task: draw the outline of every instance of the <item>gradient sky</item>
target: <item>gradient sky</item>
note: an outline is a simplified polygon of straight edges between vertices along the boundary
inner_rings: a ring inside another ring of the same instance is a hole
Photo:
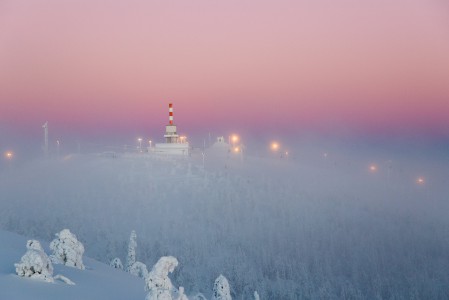
[[[417,134],[441,136],[449,136],[449,2],[445,0],[256,0],[191,0],[187,1],[139,0],[1,0],[0,8],[0,125],[25,131],[41,132],[40,126],[47,120],[62,132],[80,135],[153,134],[161,132],[166,122],[168,101],[174,102],[175,121],[183,132],[202,132],[210,130],[219,134],[239,130],[250,132],[331,132],[347,131],[359,134]]]

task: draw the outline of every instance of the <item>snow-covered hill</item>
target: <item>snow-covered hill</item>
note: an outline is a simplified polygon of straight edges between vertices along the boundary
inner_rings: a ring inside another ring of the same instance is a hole
[[[21,257],[26,251],[25,247],[27,238],[0,229],[0,299],[17,300],[42,299],[42,300],[65,299],[82,300],[114,299],[121,300],[126,299],[145,300],[144,281],[123,271],[117,270],[95,260],[85,257],[86,270],[81,270],[61,265],[54,265],[55,270],[53,274],[61,274],[67,277],[73,281],[76,285],[68,285],[61,281],[56,280],[55,283],[51,283],[17,276],[15,272],[14,263],[19,262]],[[48,242],[42,242],[44,246]]]

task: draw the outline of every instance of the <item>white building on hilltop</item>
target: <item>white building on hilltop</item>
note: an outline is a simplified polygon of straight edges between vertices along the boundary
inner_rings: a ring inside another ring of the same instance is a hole
[[[177,133],[177,128],[175,124],[174,126],[173,119],[173,106],[171,102],[169,105],[169,123],[166,127],[166,131],[164,136],[165,140],[165,143],[158,143],[155,145],[154,152],[163,154],[178,155],[189,155],[189,145],[186,139],[186,137],[182,136],[180,137]]]

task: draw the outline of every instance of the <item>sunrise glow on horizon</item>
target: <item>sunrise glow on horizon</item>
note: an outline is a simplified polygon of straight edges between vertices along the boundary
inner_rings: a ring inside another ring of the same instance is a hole
[[[93,126],[104,132],[121,128],[123,132],[139,133],[147,128],[166,125],[166,106],[172,101],[175,106],[175,120],[182,124],[185,130],[195,131],[206,125],[213,129],[278,130],[282,128],[329,131],[339,126],[358,132],[432,133],[449,136],[449,5],[437,0],[360,1],[348,0],[338,2],[325,0],[311,1],[178,1],[65,1],[49,0],[41,1],[7,0],[0,3],[0,119],[4,124],[22,129],[39,126],[46,121],[89,135]]]

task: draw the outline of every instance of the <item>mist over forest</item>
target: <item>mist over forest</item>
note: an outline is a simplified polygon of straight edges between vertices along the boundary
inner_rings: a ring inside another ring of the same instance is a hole
[[[58,154],[53,150],[49,159],[38,158],[3,161],[0,176],[0,229],[47,241],[63,228],[69,228],[84,244],[87,256],[108,264],[115,257],[125,257],[129,233],[134,229],[137,234],[137,257],[150,268],[161,256],[173,255],[181,262],[172,277],[174,283],[192,293],[200,292],[209,295],[214,279],[223,273],[229,281],[233,298],[250,299],[256,289],[263,299],[373,299],[408,299],[415,298],[440,299],[449,297],[449,241],[448,200],[449,156],[443,143],[430,145],[416,143],[412,149],[404,143],[378,144],[361,141],[310,140],[289,144],[282,142],[279,151],[270,151],[269,145],[247,144],[243,153],[236,153],[217,146],[196,147],[188,157],[176,157],[137,152],[136,148],[96,149],[69,152],[66,148]]]

